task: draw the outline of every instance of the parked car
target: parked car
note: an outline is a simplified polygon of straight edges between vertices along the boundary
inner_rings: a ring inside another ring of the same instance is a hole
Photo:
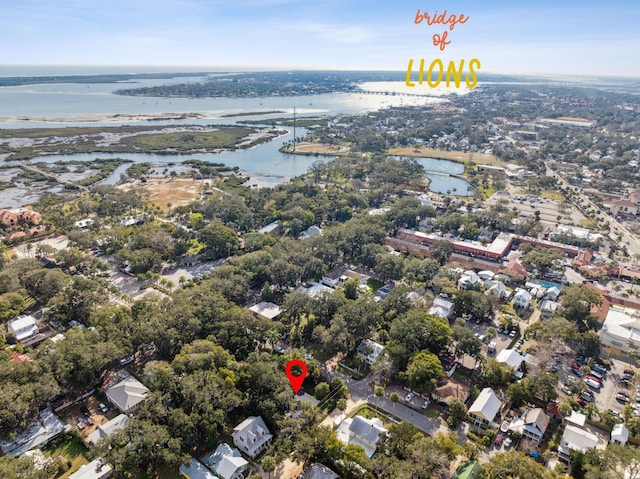
[[[622,419],[623,417],[621,413],[615,410],[611,409],[609,409],[610,414],[615,417],[619,419]]]
[[[581,407],[585,407],[588,403],[586,400],[582,398],[578,398],[576,401]]]
[[[568,385],[563,384],[561,387],[562,392],[568,395],[571,395],[572,393],[572,391],[566,386]]]
[[[591,374],[587,374],[585,377],[585,380],[588,379],[592,380],[596,382],[601,383],[601,379]]]
[[[509,335],[512,339],[513,338],[517,335],[517,330],[512,330]]]
[[[623,380],[632,381],[634,377],[634,375],[628,374],[624,374],[622,377]]]
[[[422,405],[422,409],[427,409],[429,407],[430,403],[430,401],[429,400],[425,400]]]
[[[410,401],[416,396],[414,394],[410,392],[411,393],[408,393],[405,397],[405,401],[409,402]]]
[[[630,397],[627,395],[623,393],[617,393],[615,397],[615,399],[619,402],[623,404],[626,404],[630,402]]]
[[[512,444],[513,441],[512,440],[510,437],[507,437],[504,442],[504,449],[508,449]]]
[[[602,374],[606,374],[607,370],[603,365],[595,363],[592,367],[593,370],[598,372]],[[625,372],[627,371],[631,371],[629,370],[625,370]]]
[[[635,376],[635,371],[632,370],[627,368],[628,369],[624,369],[623,374],[633,376]]]
[[[506,436],[503,434],[498,434],[495,439],[494,442],[495,447],[499,448],[500,447],[501,447]]]
[[[120,359],[120,363],[122,366],[127,365],[133,362],[135,358],[134,357],[133,355]]]
[[[100,412],[104,413],[108,412],[109,409],[108,408],[105,404],[101,403],[99,405]]]
[[[89,410],[86,406],[87,405],[84,405],[80,407],[80,411],[86,416],[91,416],[91,412]]]
[[[586,392],[580,394],[580,397],[589,403],[594,402],[595,399],[594,399],[593,395],[587,394],[586,395]]]
[[[579,369],[572,368],[571,371],[573,374],[580,378],[584,375],[583,374]]]
[[[601,383],[590,378],[585,378],[584,381],[587,385],[590,388],[594,390],[599,391],[601,387]]]

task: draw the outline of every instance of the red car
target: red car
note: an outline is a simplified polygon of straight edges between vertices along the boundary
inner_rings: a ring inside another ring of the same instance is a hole
[[[580,397],[575,401],[582,407],[585,407],[588,403],[589,402]]]
[[[494,445],[499,448],[500,447],[501,447],[504,440],[506,436],[503,434],[498,434],[495,439],[494,441]]]
[[[624,369],[623,374],[627,374],[633,376],[635,375],[635,372],[633,370],[629,369]]]
[[[587,374],[585,377],[585,379],[590,379],[599,383],[601,383],[601,380],[595,376],[591,375],[592,374]]]

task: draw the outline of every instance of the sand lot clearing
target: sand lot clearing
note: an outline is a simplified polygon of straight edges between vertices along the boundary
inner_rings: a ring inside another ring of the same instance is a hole
[[[145,183],[128,184],[123,186],[126,189],[135,189],[143,194],[146,199],[166,212],[169,209],[168,204],[173,208],[186,205],[195,200],[200,199],[200,194],[205,184],[202,180],[197,180],[182,178],[172,179],[168,178],[150,179]],[[209,183],[211,180],[205,180]]]
[[[296,144],[296,152],[304,154],[304,153],[315,154],[341,154],[348,152],[349,148],[344,146],[323,144],[319,143],[309,142],[302,142]]]
[[[450,151],[421,147],[399,147],[389,149],[388,154],[392,155],[416,157],[426,157],[451,160],[463,162],[469,161],[473,161],[478,164],[497,166],[504,166],[501,161],[491,154],[477,153],[471,153],[456,151]]]

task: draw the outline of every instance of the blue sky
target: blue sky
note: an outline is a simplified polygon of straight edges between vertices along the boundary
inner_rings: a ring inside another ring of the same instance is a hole
[[[417,1],[283,0],[14,0],[0,4],[0,64],[131,65],[158,65],[291,68],[385,69],[406,70],[409,58],[431,60],[439,57],[444,61],[479,58],[482,72],[611,75],[640,76],[640,2],[626,0],[598,1],[485,1],[449,0]],[[431,13],[435,11],[469,15],[469,21],[449,32],[450,45],[442,52],[432,45],[432,34],[445,31],[442,25],[413,24],[417,9]]]

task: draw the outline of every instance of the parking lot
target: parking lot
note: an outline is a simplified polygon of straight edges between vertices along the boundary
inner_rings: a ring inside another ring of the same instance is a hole
[[[579,225],[582,220],[586,220],[586,217],[575,208],[571,207],[561,212],[560,201],[535,195],[522,193],[519,188],[511,187],[508,195],[496,193],[486,201],[490,204],[496,204],[500,199],[508,203],[507,207],[510,209],[515,207],[519,211],[520,217],[526,218],[534,216],[536,210],[540,212],[540,217],[541,221],[551,224],[563,223]],[[560,215],[561,221],[557,220]]]
[[[630,404],[634,404],[635,390],[634,381],[630,381],[630,386],[626,389],[619,384],[624,374],[624,369],[634,369],[628,364],[617,360],[613,360],[613,364],[611,368],[602,379],[600,390],[589,389],[593,394],[594,401],[599,411],[611,410],[621,414],[624,408],[624,404],[616,400],[616,393],[623,392],[629,395],[631,399]],[[580,378],[572,372],[571,367],[576,361],[576,354],[566,354],[562,356],[558,373],[559,379],[559,388],[560,402],[570,396],[560,389],[565,384],[572,381],[581,381],[585,378]]]

